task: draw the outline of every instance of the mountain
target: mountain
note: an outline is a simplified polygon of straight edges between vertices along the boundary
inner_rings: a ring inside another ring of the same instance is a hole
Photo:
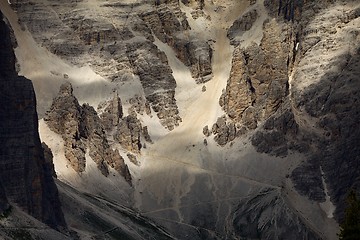
[[[0,74],[1,94],[0,128],[1,156],[0,160],[1,164],[0,176],[1,182],[1,214],[3,217],[12,213],[12,205],[14,204],[25,212],[55,229],[60,230],[66,230],[67,226],[60,206],[60,202],[58,196],[58,191],[49,170],[52,166],[52,162],[46,160],[44,156],[44,151],[39,137],[35,93],[30,80],[17,75],[15,68],[15,56],[12,50],[16,42],[12,34],[4,21],[0,21],[1,41],[0,57],[1,59]],[[15,230],[7,230],[10,234],[16,234]]]
[[[20,109],[22,119],[32,124],[19,124],[36,136],[38,123],[41,141],[46,142],[45,153],[36,139],[36,161],[46,162],[47,179],[56,174],[57,195],[53,194],[59,214],[61,203],[67,237],[85,239],[149,239],[154,238],[201,239],[336,239],[344,213],[346,193],[359,185],[359,109],[360,3],[355,0],[323,0],[315,1],[293,0],[134,0],[116,1],[68,0],[59,2],[52,0],[18,0],[0,3],[0,7],[14,33],[1,33],[16,39],[15,58],[10,56],[14,44],[2,44],[5,53],[1,73],[11,70],[11,78],[4,75],[4,87],[7,79],[31,79],[37,98],[36,108],[40,119],[37,124],[34,98],[27,102],[30,106]],[[7,176],[15,166],[10,166],[1,175],[3,211],[10,205],[22,206],[20,202],[9,200]],[[19,100],[18,95],[28,98],[28,94],[16,92],[14,86],[4,91],[15,96],[2,100],[7,107]],[[27,139],[19,134],[26,132],[18,127],[4,127],[3,139],[8,139],[7,135]],[[17,126],[18,117],[6,117],[12,110],[3,108],[2,122]],[[20,150],[23,143],[8,145],[4,142],[5,149],[15,149],[19,156],[30,156]],[[47,220],[26,209],[31,215],[53,227]],[[33,185],[23,189],[31,192]],[[36,172],[31,165],[28,172]]]

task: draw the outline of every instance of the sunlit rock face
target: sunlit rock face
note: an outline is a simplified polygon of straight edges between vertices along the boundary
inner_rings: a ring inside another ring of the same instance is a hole
[[[128,168],[118,150],[111,149],[107,139],[103,123],[94,108],[84,103],[81,107],[73,93],[73,89],[71,84],[67,82],[60,87],[59,94],[54,100],[50,109],[46,114],[44,120],[52,131],[62,136],[64,141],[65,155],[71,166],[76,172],[81,173],[85,171],[86,165],[86,159],[85,155],[88,148],[89,155],[96,164],[101,173],[105,176],[109,176],[109,166],[116,169],[131,185],[131,177]],[[141,147],[140,142],[135,142],[131,135],[133,128],[129,129],[127,134],[122,128],[122,120],[120,116],[122,114],[121,107],[121,103],[118,96],[114,96],[117,100],[115,104],[120,104],[114,112],[117,116],[117,121],[111,123],[111,128],[118,126],[119,130],[122,134],[131,138],[119,142],[121,145],[137,152],[139,147],[132,149],[132,145],[128,146],[127,144],[137,144]],[[114,104],[114,100],[112,100],[109,105]],[[140,128],[137,136],[140,138]]]
[[[69,184],[79,191],[80,200],[84,191],[95,196],[90,202],[107,201],[136,209],[141,220],[154,221],[177,239],[335,239],[344,210],[346,192],[359,184],[359,111],[358,107],[359,89],[360,6],[357,1],[246,0],[242,1],[229,0],[89,1],[31,1],[13,1],[12,8],[19,18],[11,23],[17,26],[15,34],[20,46],[16,49],[19,73],[33,80],[38,100],[38,111],[45,124],[41,126],[42,137],[53,153],[55,170],[60,180]],[[65,214],[71,223],[76,219],[68,203]],[[82,237],[82,228],[92,232],[88,224],[72,227]],[[54,143],[54,138],[63,141],[59,146]],[[70,202],[66,193],[63,198]]]

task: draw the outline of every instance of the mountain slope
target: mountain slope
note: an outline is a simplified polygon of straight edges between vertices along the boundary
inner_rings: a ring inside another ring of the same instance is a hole
[[[4,1],[0,6],[7,11],[19,45],[16,52],[21,74],[33,80],[38,99],[39,116],[50,116],[53,109],[46,114],[62,83],[69,82],[73,85],[73,98],[81,104],[88,102],[76,111],[56,105],[60,119],[64,113],[65,123],[78,126],[75,130],[71,127],[58,131],[48,117],[40,121],[40,135],[53,151],[55,168],[60,180],[82,192],[87,192],[95,198],[129,207],[159,224],[179,239],[271,239],[295,236],[305,239],[335,239],[342,216],[346,191],[358,185],[358,141],[359,43],[359,3],[355,1],[310,1],[287,0],[227,1],[223,0],[201,1],[144,1],[68,1],[32,0],[13,3],[10,8]],[[106,151],[118,152],[128,170],[128,185],[123,174],[115,170],[114,160]],[[83,157],[74,159],[68,154],[72,147],[73,152],[81,148]],[[79,233],[89,225],[71,227]],[[82,127],[81,118],[93,124]],[[71,216],[71,208],[67,208],[64,216]],[[115,227],[122,223],[107,219]],[[87,198],[82,193],[73,194],[81,196],[76,201]],[[90,203],[88,198],[83,204],[84,210]],[[96,126],[95,132],[88,126]]]

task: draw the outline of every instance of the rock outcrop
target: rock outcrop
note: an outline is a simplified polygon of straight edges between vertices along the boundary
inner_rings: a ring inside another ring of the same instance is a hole
[[[236,128],[234,123],[233,122],[227,123],[226,118],[225,116],[218,118],[216,123],[212,126],[212,132],[215,136],[214,139],[219,145],[223,146],[227,143],[234,140],[236,136]],[[206,135],[206,128],[204,134]]]
[[[91,64],[91,68],[100,75],[114,83],[125,83],[140,80],[145,92],[145,98],[161,120],[162,125],[171,130],[178,126],[180,120],[174,95],[176,84],[167,62],[166,55],[153,44],[154,38],[151,31],[156,32],[150,26],[157,26],[157,22],[152,25],[141,18],[146,18],[146,14],[137,14],[135,10],[142,4],[123,3],[118,6],[111,3],[100,3],[97,7],[98,14],[90,14],[82,7],[80,2],[69,1],[60,4],[58,3],[46,4],[38,2],[17,1],[13,6],[19,15],[21,23],[25,25],[34,36],[35,40],[51,52],[71,63],[80,66]],[[182,20],[184,27],[186,24],[185,17],[178,8],[177,12],[164,7],[160,7],[152,13],[165,21],[172,19],[174,24]],[[175,30],[173,25],[159,25],[170,34]],[[116,14],[107,10],[113,7],[118,10]],[[37,13],[35,18],[32,14],[34,7]],[[100,18],[96,17],[105,13],[109,14]],[[114,14],[118,20],[113,22]],[[154,7],[148,6],[148,8],[155,9]]]
[[[68,82],[62,85],[61,85],[58,96],[54,99],[50,110],[46,112],[46,115],[44,119],[47,123],[50,129],[63,137],[65,144],[65,155],[76,172],[83,172],[85,169],[86,161],[85,159],[86,147],[81,138],[84,137],[83,127],[81,125],[81,120],[82,108],[73,94],[73,89],[71,84]]]
[[[172,75],[172,71],[168,64],[166,56],[163,52],[159,51],[153,43],[149,42],[135,42],[127,45],[127,55],[135,72],[139,77],[143,87],[146,99],[151,105],[154,111],[155,111],[163,126],[165,126],[170,130],[177,126],[181,120],[178,114],[178,110],[174,96],[175,94],[176,81]]]
[[[55,178],[57,178],[57,176],[53,162],[53,155],[51,149],[47,146],[45,142],[41,142],[44,153],[45,164],[44,168],[47,170],[45,171],[51,173],[51,175]]]
[[[302,235],[306,239],[312,240],[319,239],[317,233],[310,229],[304,224],[302,219],[298,216],[296,210],[292,209],[288,206],[286,197],[282,196],[278,190],[271,190],[267,189],[260,192],[258,195],[249,197],[248,199],[241,202],[234,214],[233,225],[235,232],[240,236],[246,236],[250,239],[295,239]]]
[[[234,45],[241,44],[234,41],[235,37],[244,33],[245,32],[250,30],[259,16],[259,15],[256,9],[254,9],[252,10],[247,12],[235,21],[228,31],[228,38],[232,40],[232,44],[236,44]]]
[[[120,120],[119,125],[116,132],[114,137],[121,145],[123,147],[127,150],[135,153],[139,153],[141,149],[142,145],[141,144],[141,130],[142,130],[140,121],[134,116],[130,115],[128,115],[128,116]]]
[[[143,13],[140,16],[153,32],[158,39],[172,47],[176,53],[178,58],[187,66],[189,67],[193,78],[195,79],[197,83],[203,83],[209,81],[212,76],[212,50],[208,42],[197,39],[188,34],[186,36],[182,33],[185,31],[189,31],[190,27],[186,19],[186,15],[179,8],[178,2],[174,1],[174,3],[169,6],[159,4],[157,8],[151,10]]]
[[[120,120],[123,116],[123,112],[121,100],[117,92],[115,92],[112,100],[104,103],[97,108],[103,112],[100,115],[101,120],[105,130],[109,131],[113,129],[112,128],[117,126]]]
[[[5,197],[12,203],[17,205],[23,210],[43,222],[56,229],[61,229],[65,230],[67,228],[62,211],[58,195],[58,191],[52,176],[52,172],[49,168],[49,163],[45,160],[44,153],[40,140],[38,132],[38,122],[36,110],[36,104],[35,93],[32,84],[28,79],[18,76],[15,67],[15,56],[13,50],[15,40],[10,38],[11,33],[8,27],[3,20],[3,15],[0,13],[0,56],[0,100],[1,104],[0,113],[0,181],[1,185],[0,192],[1,206],[0,210],[3,212],[9,207]]]
[[[314,2],[269,0],[263,2],[272,20],[265,21],[262,41],[259,46],[254,44],[244,49],[238,46],[234,53],[233,68],[225,91],[220,102],[230,119],[245,126],[248,130],[257,129],[251,139],[257,151],[278,156],[286,157],[290,150],[306,154],[308,160],[296,167],[290,176],[298,192],[315,201],[326,201],[322,179],[324,178],[328,188],[331,200],[336,206],[335,216],[337,220],[341,219],[344,209],[346,190],[358,185],[359,177],[359,170],[355,162],[359,155],[358,140],[359,124],[353,120],[358,118],[358,92],[360,88],[359,81],[359,32],[353,26],[359,26],[359,6],[350,1],[346,7],[335,1],[318,1]],[[244,121],[245,112],[249,108],[255,109],[255,114],[251,121]],[[254,123],[253,128],[249,127],[249,123]],[[236,30],[228,33],[236,35]],[[331,13],[324,9],[332,9]]]
[[[79,173],[84,172],[86,168],[86,154],[87,149],[91,158],[96,164],[98,168],[104,176],[109,176],[109,165],[117,171],[131,184],[131,176],[127,167],[123,159],[117,150],[112,149],[108,142],[104,126],[111,130],[115,127],[121,128],[121,122],[122,110],[121,101],[116,93],[107,105],[101,119],[93,107],[87,104],[80,106],[77,99],[73,94],[72,85],[68,82],[61,86],[58,96],[54,100],[50,109],[46,114],[44,119],[51,130],[61,135],[64,140],[65,150],[65,156],[75,171]]]
[[[83,82],[71,71],[58,73],[48,69],[53,76],[81,84],[79,97],[89,93],[81,87],[100,86],[99,96],[86,96],[94,102],[105,101],[98,108],[98,113],[88,104],[80,105],[73,95],[71,86],[63,85],[60,92],[46,118],[50,128],[61,135],[65,142],[66,156],[78,172],[84,171],[92,160],[103,174],[113,180],[115,169],[132,185],[132,173],[136,178],[134,186],[135,207],[158,221],[180,239],[282,239],[286,238],[331,239],[336,237],[337,222],[341,222],[347,189],[360,187],[359,112],[360,3],[355,0],[323,0],[313,1],[293,0],[205,1],[201,0],[107,1],[47,1],[19,0],[12,6],[20,17],[19,23],[27,37],[30,32],[37,43],[54,54],[73,66],[89,68],[106,79]],[[0,200],[5,206],[0,212],[4,212],[15,195],[8,195],[9,184],[0,178]],[[32,156],[28,150],[3,154],[20,140],[13,140],[1,151],[1,156]],[[227,83],[218,102],[224,112],[202,100],[216,100],[224,79]],[[44,169],[52,175],[51,154],[45,146]],[[9,97],[19,110],[27,110],[27,102],[19,104],[15,96],[5,91],[4,99]],[[180,124],[179,110],[187,119],[178,131],[167,133]],[[221,65],[212,80],[212,63],[214,58]],[[40,190],[38,178],[33,178],[32,187],[36,195]],[[82,213],[87,222],[89,216],[100,220],[102,214]],[[214,81],[197,87],[189,81],[190,74],[198,84]],[[1,128],[1,137],[10,134]],[[233,54],[232,61],[227,57],[230,50]],[[24,131],[15,132],[24,139]],[[6,128],[10,124],[1,118]],[[224,38],[226,33],[232,45]],[[231,69],[224,67],[231,62]],[[167,129],[160,129],[159,122]],[[99,201],[87,196],[93,202]]]
[[[359,168],[358,163],[360,151],[358,143],[359,139],[359,116],[360,66],[360,41],[358,28],[360,23],[360,6],[355,4],[353,8],[346,8],[341,11],[334,11],[333,15],[329,15],[326,11],[315,16],[313,8],[338,7],[325,2],[310,4],[312,8],[303,8],[302,13],[311,18],[312,22],[305,25],[300,39],[301,53],[298,60],[298,65],[294,73],[291,96],[295,113],[303,131],[308,132],[307,136],[311,136],[310,140],[315,148],[308,162],[294,170],[292,178],[297,185],[297,189],[310,197],[320,195],[316,186],[320,181],[309,184],[305,179],[312,173],[305,170],[310,166],[318,175],[321,167],[323,171],[325,180],[329,189],[329,194],[332,201],[336,206],[335,216],[338,220],[342,218],[345,206],[346,191],[351,188],[355,188],[359,183]],[[308,190],[304,192],[305,185]]]
[[[133,98],[129,99],[129,103],[131,104],[131,108],[129,110],[129,115],[133,115],[137,113],[143,116],[144,112],[149,116],[151,116],[151,110],[149,102],[141,96],[135,95]]]
[[[290,59],[292,59],[292,52],[294,44],[291,27],[285,23],[279,23],[275,19],[267,21],[264,25],[264,35],[259,46],[254,43],[245,49],[240,45],[236,47],[233,56],[231,73],[226,88],[221,97],[219,102],[231,121],[245,129],[249,130],[253,130],[257,128],[259,122],[266,120],[278,110],[286,100],[288,94],[289,82],[289,78],[288,74],[291,68]],[[250,18],[249,22],[253,22],[253,18]],[[247,22],[239,24],[245,26]],[[251,28],[243,28],[245,30]]]

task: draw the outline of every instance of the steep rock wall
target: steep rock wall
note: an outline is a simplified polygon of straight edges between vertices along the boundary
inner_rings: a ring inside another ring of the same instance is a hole
[[[36,103],[34,90],[30,80],[23,77],[18,76],[15,70],[15,57],[13,52],[14,40],[10,38],[10,30],[2,19],[0,22],[0,57],[1,61],[0,68],[0,100],[1,104],[0,113],[0,142],[1,146],[0,155],[0,177],[2,185],[10,202],[15,204],[28,213],[38,219],[46,223],[53,228],[66,228],[66,224],[63,216],[56,186],[52,177],[52,172],[47,171],[47,165],[38,132],[38,122],[36,110]],[[0,18],[4,18],[1,13]]]

